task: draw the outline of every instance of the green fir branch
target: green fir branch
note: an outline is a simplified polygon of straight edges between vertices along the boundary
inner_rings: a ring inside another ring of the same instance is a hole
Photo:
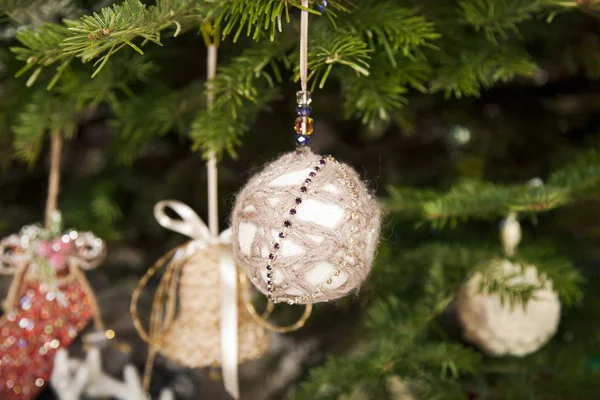
[[[308,80],[313,82],[312,86],[323,88],[335,65],[351,72],[356,76],[369,76],[369,63],[371,51],[368,47],[367,43],[359,36],[348,31],[340,29],[333,29],[328,24],[322,23],[313,26],[309,40],[308,51]],[[298,81],[300,77],[299,56],[297,52],[290,56],[290,62],[295,65],[294,72],[294,80]]]
[[[434,23],[428,20],[413,9],[401,7],[394,1],[386,0],[382,1],[376,0],[362,1],[354,12],[343,18],[343,27],[348,30],[365,38],[372,50],[377,47],[383,49],[388,57],[388,61],[396,67],[396,55],[399,51],[401,56],[411,59],[424,58],[422,48],[436,49],[434,42],[442,36],[436,32]]]
[[[344,115],[346,119],[359,118],[363,124],[373,126],[380,122],[389,123],[408,104],[407,93],[410,86],[422,92],[426,91],[426,81],[431,70],[427,62],[401,60],[394,68],[390,68],[387,58],[384,54],[378,54],[372,61],[369,76],[360,76],[347,70],[337,70],[336,75],[339,79],[344,100]]]
[[[18,74],[21,75],[30,70],[35,69],[28,81],[29,86],[35,82],[42,69],[60,61],[54,81],[74,58],[78,58],[84,63],[95,60],[93,77],[99,73],[113,55],[124,47],[129,47],[142,54],[141,47],[134,43],[138,39],[142,39],[142,45],[149,41],[161,45],[161,31],[172,27],[175,36],[185,29],[199,24],[200,18],[194,2],[190,0],[157,0],[155,5],[148,7],[139,0],[126,0],[121,4],[102,8],[100,12],[81,17],[78,21],[64,20],[65,25],[47,24],[41,28],[24,30],[16,36],[23,46],[12,49],[18,59],[27,62]]]
[[[210,111],[205,108],[199,111],[193,123],[189,134],[193,141],[193,148],[206,156],[210,154],[216,154],[220,158],[225,152],[235,158],[237,148],[241,143],[240,139],[251,127],[259,111],[264,110],[279,92],[275,85],[281,82],[280,64],[286,60],[282,56],[293,45],[293,41],[289,39],[282,39],[277,42],[262,41],[254,43],[240,54],[218,69],[215,79],[211,82],[215,99],[214,108]]]
[[[506,40],[510,34],[519,34],[518,24],[533,18],[542,10],[542,6],[539,1],[525,0],[507,0],[503,1],[483,0],[461,0],[459,3],[462,18],[469,24],[473,26],[476,31],[483,31],[485,38],[496,45],[500,40]]]
[[[283,23],[291,22],[290,7],[302,8],[300,0],[228,0],[224,1],[204,0],[205,3],[216,4],[220,7],[212,12],[216,15],[214,26],[216,31],[221,31],[224,38],[233,34],[233,42],[237,41],[242,34],[257,40],[261,39],[264,33],[268,33],[270,41],[274,41],[276,32],[283,32]],[[344,0],[333,0],[328,2],[329,12],[334,11],[348,12],[351,2]],[[309,6],[308,11],[313,14],[320,14]]]
[[[230,114],[224,110],[215,109],[211,111],[205,110],[199,112],[193,122],[189,135],[193,142],[193,149],[202,153],[205,158],[211,155],[221,158],[225,152],[235,159],[237,156],[237,149],[241,144],[241,137],[251,129],[260,111],[268,107],[268,103],[275,99],[278,93],[277,89],[266,86],[260,88],[256,87],[256,97],[254,101],[244,100],[236,104],[235,118],[232,118]]]
[[[15,156],[26,161],[32,165],[38,158],[49,128],[48,122],[52,114],[52,98],[45,93],[39,91],[34,94],[29,102],[24,105],[22,109],[18,114],[16,118],[15,124],[12,129],[14,136],[14,140]]]
[[[16,11],[30,7],[38,4],[44,2],[41,0],[0,0],[0,14],[12,14]]]
[[[505,45],[501,46],[489,46],[473,38],[467,43],[461,43],[462,48],[456,52],[445,52],[440,55],[440,66],[434,73],[436,77],[429,86],[432,92],[443,91],[447,97],[454,96],[458,98],[480,95],[482,89],[487,88],[499,83],[506,82],[518,76],[532,77],[539,68],[524,49],[514,46]]]
[[[206,103],[202,85],[198,83],[194,83],[180,91],[171,91],[159,85],[154,85],[148,90],[125,102],[120,102],[118,107],[112,107],[116,117],[111,121],[111,125],[120,133],[111,146],[115,157],[120,164],[131,165],[135,159],[141,156],[153,140],[173,132],[177,133],[183,136],[187,134],[196,115],[198,110],[206,107]]]
[[[548,211],[595,195],[600,183],[600,151],[595,148],[583,153],[572,162],[551,174],[546,185],[536,186],[530,184],[496,185],[491,183],[478,181],[465,181],[457,183],[444,193],[437,193],[433,191],[397,188],[388,188],[389,196],[384,202],[388,212],[400,212],[404,215],[410,214],[431,222],[435,228],[442,229],[448,225],[454,226],[460,221],[465,221],[469,218],[487,219],[502,218],[510,212],[519,212],[529,214],[535,214]]]

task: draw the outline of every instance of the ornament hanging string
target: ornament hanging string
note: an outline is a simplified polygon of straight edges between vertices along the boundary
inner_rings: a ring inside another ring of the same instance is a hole
[[[219,235],[218,206],[218,174],[216,157],[214,152],[211,152],[208,159],[207,164],[208,194],[208,210],[209,216],[208,220],[209,229],[214,238]],[[208,45],[207,68],[207,106],[210,112],[214,109],[214,85],[213,80],[216,76],[217,58],[217,45],[213,42]]]
[[[307,91],[308,62],[308,11],[305,10],[309,5],[309,0],[302,0],[302,6],[305,8],[301,10],[300,37],[300,75],[301,87],[303,91]]]
[[[45,226],[47,229],[51,229],[54,214],[57,210],[57,202],[59,190],[60,178],[60,171],[62,148],[62,136],[59,131],[53,131],[51,134],[51,143],[50,166],[49,182],[45,213]]]
[[[237,268],[230,257],[220,254],[220,297],[221,316],[220,320],[221,342],[221,358],[224,386],[234,399],[239,399],[238,360],[238,321],[237,298]],[[210,152],[207,164],[209,226],[210,234],[214,240],[219,236],[218,211],[218,177],[217,162],[215,152]],[[210,113],[214,108],[214,79],[216,75],[217,63],[217,44],[214,40],[207,43],[208,52],[207,59],[207,106]]]
[[[51,134],[50,167],[48,186],[48,192],[45,211],[45,229],[52,231],[60,217],[57,206],[60,189],[60,174],[63,139],[60,131],[55,130]],[[90,304],[95,330],[101,331],[105,331],[105,325],[102,319],[96,296],[87,279],[76,262],[69,265],[68,275],[64,277],[56,277],[57,283],[63,284],[74,280],[79,282],[87,296]],[[17,305],[22,286],[27,278],[30,263],[20,263],[16,269],[6,298],[2,305],[5,311],[8,311]]]
[[[311,143],[310,135],[313,133],[313,121],[310,117],[311,111],[310,102],[311,104],[311,94],[308,90],[308,30],[308,13],[309,0],[302,0],[302,4],[300,19],[300,32],[299,71],[301,87],[301,91],[297,91],[297,100],[298,106],[297,110],[298,116],[295,123],[295,130],[297,134],[296,143],[300,150]]]

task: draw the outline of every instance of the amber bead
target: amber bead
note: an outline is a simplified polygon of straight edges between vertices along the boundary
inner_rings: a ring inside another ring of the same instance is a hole
[[[295,124],[295,130],[298,135],[309,135],[313,133],[313,120],[311,117],[307,117],[301,116],[296,119]]]

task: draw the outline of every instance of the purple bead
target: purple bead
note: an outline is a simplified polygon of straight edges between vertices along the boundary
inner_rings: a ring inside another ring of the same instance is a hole
[[[308,105],[299,105],[296,110],[298,115],[301,116],[308,116],[310,115],[312,111],[312,107]]]
[[[285,221],[284,222],[284,226],[286,227],[290,227],[292,225],[291,222],[292,221],[287,220]]]
[[[303,186],[300,188],[301,193],[302,192],[303,193],[307,192],[307,187]]]
[[[305,179],[305,183],[308,183],[306,184],[311,183],[311,179],[310,178],[306,178],[308,179]]]
[[[270,293],[274,292],[273,291],[273,288],[271,287],[267,287],[267,291]]]
[[[316,176],[316,173],[315,172],[311,172],[310,171],[309,176],[314,177]]]
[[[320,167],[317,166],[313,169],[315,169],[315,171],[320,171]]]
[[[311,141],[309,137],[304,135],[299,135],[296,137],[296,141],[297,145],[301,146],[305,146],[309,145]]]
[[[272,285],[272,281],[271,280],[267,280],[267,285],[270,286]]]
[[[271,265],[267,265],[266,268],[267,270],[271,271],[272,270],[272,266]]]
[[[321,0],[316,6],[316,8],[319,12],[324,13],[326,10],[327,4],[328,6],[327,0]]]
[[[326,161],[325,159],[320,159],[319,162],[321,165],[325,165]]]
[[[267,278],[272,278],[272,274],[270,273],[268,273],[266,274]]]
[[[295,200],[296,204],[300,204],[302,203],[302,199],[300,198],[296,198]]]
[[[295,210],[297,209],[294,208],[290,209],[289,213],[292,215],[295,215],[297,211]]]
[[[272,260],[274,259],[274,254],[270,253],[268,257],[271,261]]]
[[[279,249],[280,248],[280,244],[279,243],[275,243],[274,246],[275,249]]]
[[[280,237],[278,238],[283,238],[281,239],[285,238],[285,236],[284,232],[280,232],[278,236]]]

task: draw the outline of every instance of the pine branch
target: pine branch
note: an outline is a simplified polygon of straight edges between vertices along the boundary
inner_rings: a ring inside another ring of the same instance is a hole
[[[512,32],[514,34],[519,34],[518,25],[519,24],[534,17],[542,10],[542,6],[539,1],[525,0],[508,0],[499,2],[491,0],[461,0],[459,4],[462,16],[466,22],[473,26],[476,31],[483,31],[485,38],[496,45],[500,40],[506,40]]]
[[[132,82],[145,79],[154,68],[154,64],[141,60],[132,60],[124,59],[117,63],[112,64],[101,78],[94,80],[89,79],[87,75],[81,71],[74,71],[66,67],[63,79],[55,91],[36,90],[27,103],[18,114],[12,130],[14,134],[14,144],[17,156],[33,164],[37,159],[46,134],[50,131],[60,131],[64,138],[69,139],[75,134],[78,121],[82,112],[96,107],[103,102],[109,102],[114,108],[118,108],[117,92],[130,92],[127,85]]]
[[[48,122],[52,114],[52,98],[43,92],[39,91],[33,95],[31,99],[23,108],[16,118],[16,123],[12,130],[14,134],[14,140],[15,156],[22,159],[26,160],[29,164],[33,164],[39,156],[47,132],[49,127]]]
[[[593,148],[577,156],[574,161],[563,167],[553,172],[548,178],[548,185],[556,187],[568,188],[573,199],[577,200],[583,197],[594,196],[597,192],[600,185],[600,149]]]
[[[113,152],[119,163],[129,165],[146,150],[148,144],[157,138],[172,132],[176,132],[182,136],[186,135],[190,129],[193,120],[198,110],[206,107],[205,98],[201,84],[195,83],[180,91],[171,91],[159,85],[154,85],[148,90],[125,102],[120,102],[118,106],[113,108],[115,116],[111,123],[120,133],[113,146]]]
[[[42,3],[42,0],[0,0],[0,14],[13,13],[17,10],[27,8],[37,4]]]
[[[267,32],[271,41],[275,39],[275,31],[282,32],[283,28],[283,22],[290,23],[290,6],[301,8],[301,0],[228,0],[224,1],[208,0],[203,0],[207,3],[219,3],[219,9],[212,11],[216,16],[215,25],[215,31],[221,31],[224,38],[233,34],[233,42],[237,41],[239,37],[243,34],[256,40],[261,39],[263,34]],[[348,12],[349,1],[343,0],[328,1],[328,10],[335,11]],[[308,11],[314,14],[320,14],[309,7]]]
[[[215,105],[213,110],[209,111],[205,109],[198,112],[189,134],[194,142],[193,147],[206,155],[213,153],[220,157],[226,152],[235,158],[236,149],[240,144],[240,137],[250,129],[259,111],[263,109],[274,99],[279,90],[274,85],[282,80],[278,61],[283,61],[282,56],[292,45],[293,41],[286,39],[282,39],[278,42],[261,41],[244,50],[239,56],[235,57],[226,65],[219,68],[213,83],[215,98]]]
[[[335,75],[339,78],[342,90],[342,96],[344,100],[344,115],[346,119],[359,118],[363,124],[373,126],[381,121],[385,123],[391,122],[401,109],[408,104],[407,93],[410,87],[426,92],[426,81],[431,70],[426,61],[411,61],[401,60],[394,68],[390,68],[388,58],[383,54],[379,54],[370,62],[371,66],[368,77],[362,76],[346,71],[337,71]]]
[[[499,296],[501,304],[509,308],[520,307],[525,307],[528,301],[534,296],[536,291],[546,286],[545,280],[539,285],[527,283],[515,282],[515,278],[518,278],[524,271],[525,266],[520,266],[524,269],[511,274],[506,274],[501,265],[501,261],[495,260],[488,260],[486,263],[479,265],[476,269],[479,274],[479,290],[481,293]]]
[[[367,0],[360,3],[359,7],[352,13],[344,17],[339,25],[350,31],[364,38],[369,44],[369,48],[374,51],[376,47],[383,49],[390,63],[395,67],[398,51],[401,56],[411,59],[423,59],[424,55],[421,49],[423,47],[432,49],[436,48],[433,42],[440,38],[440,34],[436,32],[434,23],[419,15],[416,10],[400,7],[397,2],[387,0],[383,1],[373,0]]]
[[[591,196],[595,196],[600,183],[600,150],[592,149],[577,157],[576,160],[551,174],[546,185],[537,188],[529,184],[501,185],[476,181],[467,181],[456,184],[446,192],[437,194],[433,191],[396,188],[389,188],[389,198],[383,202],[389,212],[401,212],[405,215],[410,214],[431,222],[433,227],[441,229],[448,225],[454,226],[460,221],[464,221],[469,218],[488,219],[503,217],[512,211],[533,214],[551,210]]]
[[[518,76],[531,76],[538,70],[538,66],[533,62],[530,56],[524,49],[506,44],[496,47],[487,45],[474,38],[467,44],[465,43],[457,53],[446,51],[440,55],[440,68],[434,73],[438,76],[431,82],[430,90],[434,92],[439,91],[444,91],[446,97],[454,96],[458,98],[465,96],[479,96],[482,88],[488,88],[498,83],[508,81]]]
[[[276,89],[268,86],[256,87],[256,97],[254,101],[244,100],[236,104],[235,119],[231,118],[230,114],[221,112],[217,109],[210,111],[204,110],[198,113],[194,121],[189,135],[193,141],[193,149],[202,152],[205,157],[211,154],[215,154],[218,158],[222,157],[225,152],[235,159],[237,156],[236,150],[241,144],[241,136],[249,131],[258,115],[259,111],[265,109],[278,93]]]
[[[563,305],[570,307],[579,303],[583,297],[582,287],[585,281],[580,271],[574,267],[573,262],[556,253],[555,246],[550,245],[546,246],[522,246],[514,259],[516,263],[523,265],[534,265],[538,270],[543,282],[547,279],[552,280],[552,289],[558,293]]]
[[[327,21],[323,20],[312,24],[308,48],[308,69],[309,73],[308,80],[313,82],[313,88],[318,85],[321,89],[325,84],[335,65],[351,71],[355,76],[369,76],[369,61],[371,52],[362,37],[342,29],[334,29]],[[289,58],[290,62],[294,67],[294,80],[299,82],[299,52],[294,52]]]
[[[156,5],[148,7],[138,0],[125,0],[122,4],[103,8],[100,13],[82,17],[77,21],[65,20],[65,26],[48,24],[37,30],[28,29],[19,33],[17,37],[24,47],[12,48],[19,60],[25,61],[26,65],[18,72],[19,76],[34,68],[36,68],[28,81],[28,85],[33,85],[42,69],[60,61],[57,73],[50,85],[51,88],[64,69],[75,57],[85,63],[95,60],[93,77],[99,73],[113,54],[128,46],[143,55],[141,48],[133,42],[140,37],[143,41],[142,45],[149,41],[161,45],[161,32],[168,28],[173,28],[175,37],[183,30],[200,23],[198,11],[192,0],[157,0]]]
[[[217,113],[221,110],[228,113],[228,117],[236,119],[244,101],[257,102],[259,92],[258,85],[265,85],[272,87],[281,82],[281,74],[279,70],[279,62],[284,61],[282,57],[293,45],[293,41],[288,37],[276,42],[261,41],[243,50],[240,55],[235,57],[226,65],[219,68],[213,83],[215,98],[215,109]]]
[[[406,194],[399,188],[391,189],[390,198],[386,203],[389,211],[411,210],[417,212],[421,218],[430,221],[435,228],[441,229],[448,225],[455,226],[459,221],[463,221],[470,217],[484,219],[503,217],[510,211],[529,212],[543,212],[567,204],[570,198],[569,188],[554,187],[550,186],[536,187],[527,184],[502,186],[489,183],[474,181],[465,181],[454,186],[447,192],[436,196],[430,191],[419,192],[409,189]],[[418,201],[422,201],[419,208]]]
[[[311,369],[309,379],[301,386],[297,399],[337,399],[343,394],[351,394],[358,390],[368,395],[368,398],[382,398],[390,392],[389,379],[395,377],[417,380],[424,387],[429,386],[429,382],[437,382],[446,376],[456,378],[464,374],[471,374],[476,371],[481,359],[480,355],[474,351],[457,344],[440,343],[423,341],[425,330],[433,318],[428,307],[404,304],[397,297],[388,297],[375,305],[369,312],[368,328],[361,336],[362,340],[352,355],[329,358],[323,366]]]

